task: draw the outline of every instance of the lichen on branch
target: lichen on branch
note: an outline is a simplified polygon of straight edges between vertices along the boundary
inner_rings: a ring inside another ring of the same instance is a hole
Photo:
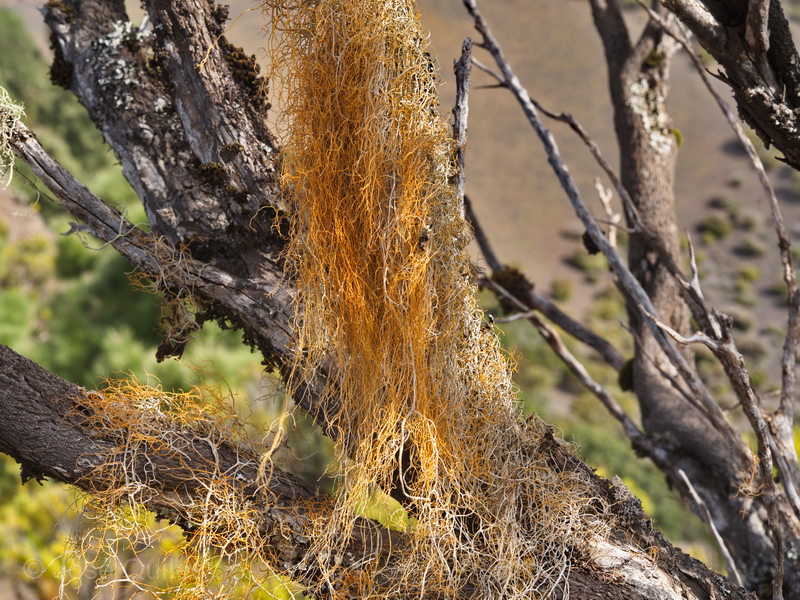
[[[10,142],[17,124],[21,120],[24,115],[24,109],[22,105],[15,102],[11,99],[6,89],[0,86],[0,181],[5,188],[9,185],[13,176],[14,160],[14,153],[10,146]]]
[[[358,597],[455,596],[477,588],[477,597],[546,598],[564,577],[571,552],[597,531],[588,483],[550,468],[540,444],[547,428],[534,418],[525,423],[519,417],[507,359],[476,301],[466,248],[469,237],[459,196],[447,181],[453,170],[453,143],[438,107],[434,64],[412,0],[323,0],[308,2],[263,1],[269,21],[273,89],[280,89],[285,117],[282,186],[292,213],[292,230],[286,258],[297,288],[296,351],[292,365],[294,384],[300,386],[326,372],[330,428],[338,434],[340,492],[332,517],[319,522],[312,555],[338,552],[359,502],[378,491],[399,498],[416,519],[404,549],[393,550],[394,579],[380,578],[381,564],[361,568],[347,592]],[[348,580],[340,573],[330,573],[330,580]]]

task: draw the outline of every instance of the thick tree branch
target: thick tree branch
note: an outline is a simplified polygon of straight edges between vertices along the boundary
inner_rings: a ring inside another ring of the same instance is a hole
[[[297,538],[279,535],[284,526],[299,533],[296,526],[303,523],[302,504],[314,498],[313,492],[295,476],[274,467],[261,490],[258,475],[259,461],[255,454],[240,446],[222,445],[214,447],[196,434],[179,427],[162,432],[165,443],[181,452],[164,453],[152,448],[149,455],[131,456],[131,463],[116,470],[105,461],[115,454],[120,440],[105,436],[88,424],[92,404],[86,400],[93,394],[48,372],[5,346],[0,345],[0,450],[21,462],[24,477],[47,477],[70,484],[90,493],[124,487],[125,480],[115,480],[110,474],[130,475],[149,482],[149,493],[143,501],[147,508],[166,516],[188,531],[192,529],[194,520],[200,517],[189,508],[198,494],[202,495],[211,481],[221,476],[235,490],[263,508],[260,512],[265,538],[281,558],[296,565],[308,550],[308,542],[298,543]],[[265,498],[274,498],[274,506],[265,505]]]
[[[601,34],[608,62],[616,69],[621,69],[633,50],[633,46],[624,19],[621,7],[618,0],[590,0],[592,12]]]
[[[114,209],[108,206],[52,158],[41,146],[33,133],[22,124],[18,124],[11,143],[16,153],[53,193],[71,214],[91,227],[99,238],[109,243],[138,269],[169,286],[187,289],[205,302],[224,308],[248,334],[258,341],[261,349],[283,357],[290,347],[291,292],[283,284],[281,272],[263,269],[259,280],[247,280],[234,276],[215,267],[183,255],[169,243],[146,234]]]
[[[355,519],[352,534],[341,544],[341,553],[315,554],[310,516],[332,509],[331,499],[315,492],[298,478],[269,462],[265,469],[261,459],[249,445],[213,435],[214,422],[193,429],[180,422],[171,423],[167,409],[157,435],[137,447],[135,452],[121,451],[120,445],[142,436],[135,431],[139,398],[117,399],[126,404],[126,417],[134,434],[129,437],[124,423],[119,430],[96,426],[108,415],[102,413],[102,392],[90,392],[58,377],[0,344],[0,450],[21,463],[23,479],[48,477],[74,486],[91,494],[107,494],[123,489],[119,502],[137,503],[180,526],[188,535],[209,521],[204,509],[215,515],[214,497],[225,497],[218,508],[224,514],[224,505],[247,506],[246,517],[257,521],[247,523],[247,530],[258,535],[247,538],[245,551],[265,558],[300,582],[319,598],[330,597],[341,581],[318,580],[321,564],[337,561],[344,577],[383,563],[385,572],[377,577],[390,577],[389,552],[402,547],[403,537],[365,519]],[[230,521],[214,517],[219,536],[237,536],[235,514]],[[142,409],[144,419],[154,418]]]
[[[223,483],[255,509],[248,516],[258,518],[259,543],[265,547],[250,550],[263,551],[320,598],[340,595],[343,582],[318,580],[317,561],[339,561],[343,578],[357,576],[357,571],[379,561],[378,579],[393,577],[390,552],[402,548],[404,535],[387,531],[373,523],[359,519],[342,553],[335,556],[308,556],[313,546],[306,528],[308,511],[323,512],[328,499],[316,495],[296,477],[271,465],[268,478],[259,478],[259,458],[247,445],[209,442],[208,430],[191,431],[184,425],[164,426],[160,443],[118,465],[107,463],[109,457],[121,457],[118,446],[125,433],[93,428],[92,393],[51,374],[4,346],[0,347],[0,450],[19,460],[27,477],[48,477],[93,493],[126,486],[126,476],[148,481],[147,492],[140,500],[148,508],[191,531],[202,516],[194,513],[198,498],[206,498],[209,489]],[[585,464],[571,456],[552,436],[546,437],[539,449],[557,472],[576,470],[593,479],[596,495],[611,506],[612,528],[609,538],[595,540],[590,556],[569,573],[569,599],[592,600],[599,598],[639,600],[707,599],[706,589],[720,589],[726,585],[721,578],[673,548],[652,527],[638,504],[621,482],[609,483],[592,476]],[[753,598],[746,592],[727,588],[732,600]],[[473,592],[460,589],[454,597],[467,599]],[[178,452],[164,452],[162,447],[177,448]],[[118,480],[110,476],[115,473],[123,478]]]
[[[728,105],[715,90],[698,56],[684,31],[676,32],[656,14],[650,11],[650,17],[679,42],[688,54],[701,78],[745,150],[757,174],[770,206],[770,213],[778,240],[785,281],[788,293],[787,327],[783,345],[781,398],[778,409],[771,415],[763,415],[769,425],[768,441],[788,498],[796,516],[800,519],[800,468],[794,442],[793,428],[796,379],[797,346],[800,339],[800,293],[796,280],[791,240],[786,229],[775,192],[756,150]],[[699,285],[692,247],[693,278],[691,283],[684,283],[684,287],[694,299],[693,303],[695,319],[703,325],[703,331],[716,340],[722,338],[722,331],[705,301]],[[649,9],[639,0],[643,7]]]
[[[701,44],[718,62],[724,71],[719,77],[731,87],[742,119],[755,130],[767,147],[773,145],[784,154],[784,160],[796,169],[800,167],[800,122],[797,117],[800,106],[800,59],[780,2],[759,0],[738,0],[724,3],[705,0],[664,0],[664,5],[686,24]]]

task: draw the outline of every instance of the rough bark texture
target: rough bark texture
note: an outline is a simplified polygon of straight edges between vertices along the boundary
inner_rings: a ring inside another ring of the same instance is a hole
[[[52,374],[6,347],[0,345],[0,450],[21,462],[24,478],[47,477],[77,486],[90,493],[120,483],[107,480],[108,469],[96,469],[113,455],[118,440],[105,438],[87,424],[85,412],[79,409],[87,391]],[[262,536],[285,567],[315,563],[308,559],[308,532],[304,529],[306,505],[313,500],[316,512],[328,500],[317,496],[295,476],[272,466],[267,490],[259,489],[258,458],[249,448],[239,445],[210,447],[205,434],[184,431],[172,435],[171,444],[179,443],[182,453],[142,455],[135,466],[160,493],[151,497],[146,506],[191,532],[193,516],[186,508],[193,496],[207,495],[208,483],[224,472],[240,494],[259,509]],[[609,599],[649,600],[679,598],[714,598],[714,592],[735,600],[753,598],[670,545],[654,528],[642,511],[641,506],[620,481],[608,482],[594,476],[596,496],[611,505],[612,532],[608,540],[597,540],[589,555],[580,558],[568,579],[568,596],[574,600]],[[339,559],[345,567],[404,543],[401,535],[381,529],[378,525],[364,521],[356,529],[346,551]],[[574,457],[553,436],[547,436],[539,449],[557,472],[577,470],[589,474],[589,467]],[[319,597],[329,597],[332,592],[325,582],[314,580],[315,570],[309,566],[304,583]],[[391,563],[388,557],[382,577],[391,577]],[[470,590],[462,590],[458,598],[471,598]],[[187,471],[186,463],[197,466]]]
[[[280,154],[263,123],[267,104],[250,60],[221,38],[224,10],[204,0],[147,1],[149,24],[143,31],[129,23],[122,0],[75,0],[48,3],[44,16],[54,33],[56,53],[53,76],[76,94],[118,156],[125,174],[144,204],[154,234],[144,234],[88,191],[45,153],[32,133],[20,124],[13,144],[18,154],[76,217],[83,221],[176,299],[189,293],[202,307],[188,327],[199,327],[208,319],[223,319],[242,329],[247,339],[260,350],[267,365],[281,368],[291,350],[291,283],[285,279],[280,257],[283,242],[273,226],[280,228],[283,207],[275,180]],[[644,599],[752,597],[670,546],[652,527],[624,486],[595,479],[597,496],[611,503],[612,537],[597,542],[591,556],[579,556],[569,578],[570,599],[617,598]],[[84,392],[4,348],[0,352],[0,450],[20,460],[26,474],[43,475],[90,489],[92,466],[85,457],[108,453],[107,443],[70,418],[72,401]],[[705,429],[696,441],[676,441],[667,456],[681,458],[695,483],[733,469],[743,459],[728,439],[716,448],[695,447],[708,437]],[[643,204],[652,193],[654,228],[664,230],[666,248],[676,250],[669,179],[652,184],[637,178],[637,164],[626,164],[629,184]],[[278,473],[275,492],[297,516],[311,493],[292,475]],[[184,479],[163,472],[165,489],[181,490],[167,499],[155,499],[151,507],[168,515],[180,515],[181,494],[192,494]],[[365,524],[363,536],[352,543],[354,562],[390,535],[373,524]],[[641,280],[666,281],[650,248],[638,247],[631,256],[642,263]],[[648,407],[652,429],[664,428],[671,417],[658,415],[678,397],[662,383],[651,388],[669,399]],[[553,440],[545,451],[555,469],[589,469]],[[323,425],[326,412],[312,386],[300,396],[301,405]],[[306,547],[283,537],[275,549],[293,565],[302,559]],[[629,127],[633,143],[644,152],[650,140],[630,124],[635,115],[617,115],[618,127]],[[658,48],[659,38],[649,31],[647,43],[635,53],[639,64]],[[647,88],[658,92],[660,65],[652,65],[645,75]],[[180,354],[185,339],[165,339],[161,355]],[[640,360],[637,366],[637,385],[647,386],[651,365]],[[763,528],[756,542],[742,542],[748,552],[761,552],[768,543]],[[323,597],[331,592],[309,572],[305,583]],[[256,481],[252,464],[242,472],[242,494]],[[186,446],[198,450],[198,461],[208,460],[202,446],[187,438]],[[614,33],[608,40],[630,54],[624,38]],[[657,159],[668,169],[674,161],[674,150]],[[677,308],[671,322],[679,326],[686,319]],[[276,517],[266,511],[264,527],[268,532]],[[647,334],[641,335],[640,348],[649,349]],[[625,107],[625,89],[616,92]],[[718,461],[704,454],[723,453]]]
[[[743,120],[755,130],[767,146],[773,145],[784,154],[785,160],[796,169],[800,167],[800,124],[797,119],[800,112],[800,60],[781,3],[777,0],[768,3],[744,0],[664,0],[663,4],[679,18],[695,35],[700,43],[719,63],[723,70],[718,76],[730,86]],[[754,35],[752,12],[749,7],[758,4],[760,12],[767,5],[769,13],[765,29],[758,35]],[[752,16],[748,24],[748,12]]]
[[[203,306],[192,326],[200,327],[205,320],[222,319],[244,330],[245,339],[260,350],[267,366],[282,366],[290,347],[291,288],[285,284],[280,255],[283,246],[281,201],[275,177],[280,161],[271,135],[264,125],[268,105],[264,97],[267,82],[256,76],[254,59],[221,39],[215,44],[227,15],[226,9],[203,2],[151,2],[147,6],[150,23],[143,31],[129,22],[122,0],[104,2],[51,3],[44,17],[55,33],[56,57],[52,70],[62,74],[60,81],[75,93],[119,158],[124,173],[142,201],[155,237],[148,252],[152,263],[146,267],[126,254],[133,264],[163,283],[163,288],[175,294],[192,294]],[[160,265],[158,240],[167,242],[163,247],[181,249],[181,268]],[[180,355],[185,339],[163,341],[160,356]],[[310,391],[301,397],[305,408],[323,425],[324,421]],[[106,223],[120,231],[136,231],[133,226],[108,213]],[[87,203],[82,210],[108,212],[101,203],[81,193]],[[199,283],[210,273],[217,275],[213,292]],[[61,200],[76,199],[75,194],[65,193]],[[123,237],[114,247],[126,244]]]
[[[180,427],[164,431],[163,439],[174,451],[168,453],[157,449],[132,457],[134,462],[118,470],[108,462],[120,443],[119,438],[94,429],[87,419],[86,390],[54,375],[5,346],[0,345],[0,424],[0,450],[20,462],[23,480],[49,478],[73,485],[91,494],[100,490],[111,490],[124,485],[127,478],[149,481],[145,506],[190,533],[203,518],[193,507],[193,501],[203,497],[222,475],[235,492],[257,509],[260,536],[277,562],[285,568],[295,567],[307,557],[310,533],[307,528],[307,505],[321,511],[329,499],[319,496],[296,476],[271,464],[268,478],[259,477],[260,459],[252,449],[241,444],[213,444],[205,433]],[[360,521],[344,553],[352,557],[369,557],[401,541],[388,531],[366,521]],[[307,562],[307,585],[314,587],[314,560]],[[115,479],[109,474],[117,474],[121,479]]]

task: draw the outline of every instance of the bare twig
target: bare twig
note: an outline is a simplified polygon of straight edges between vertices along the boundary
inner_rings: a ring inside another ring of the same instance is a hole
[[[728,549],[723,539],[719,533],[707,505],[697,493],[694,487],[685,473],[682,469],[678,469],[678,473],[685,484],[694,501],[702,510],[704,516],[704,520],[709,527],[722,554],[730,575],[732,575],[739,586],[744,586],[742,578]]]
[[[509,323],[514,322],[520,320],[526,320],[536,315],[537,311],[533,310],[523,312],[519,312],[511,314],[509,316],[497,318],[495,320],[496,323]],[[486,286],[494,289],[494,287],[487,279]]]
[[[597,351],[609,365],[618,371],[626,361],[611,343],[569,316],[548,299],[535,291],[532,285],[528,285],[524,297],[515,296],[516,300],[522,303],[524,312],[537,311],[578,340]],[[498,258],[471,206],[469,199],[465,197],[466,216],[473,229],[475,239],[494,277],[507,269]],[[525,276],[519,273],[520,278]]]
[[[471,59],[473,42],[471,38],[467,38],[463,43],[461,57],[454,64],[454,70],[456,78],[456,96],[453,111],[453,137],[455,144],[455,161],[457,170],[453,182],[459,198],[464,199],[465,174],[464,169],[465,154],[467,135],[468,111],[468,96],[471,79]]]
[[[769,50],[769,42],[768,19],[770,4],[770,0],[749,0],[746,22],[745,38],[749,46],[756,54],[763,55]]]
[[[612,192],[604,188],[599,178],[595,178],[595,187],[608,219],[609,229],[608,235],[609,243],[615,250],[617,246],[617,230],[621,221],[621,215],[613,211],[611,206]]]
[[[586,145],[592,156],[608,178],[621,200],[627,221],[631,225],[625,229],[629,234],[643,236],[649,245],[658,253],[661,260],[669,272],[682,283],[684,277],[681,267],[675,260],[671,252],[667,251],[660,237],[654,235],[642,224],[637,207],[614,170],[602,154],[596,142],[573,116],[567,113],[559,113],[549,110],[531,97],[528,98],[536,109],[550,118],[567,124]],[[690,289],[684,286],[685,291],[684,298],[694,317],[704,327],[708,325],[704,320],[705,312],[697,303]],[[508,87],[506,80],[495,71],[473,58],[473,63],[488,74],[496,79],[502,87]]]
[[[484,230],[475,214],[471,203],[469,197],[465,196],[464,199],[466,219],[472,228],[474,237],[488,266],[493,273],[501,271],[505,268],[497,256],[486,235]]]
[[[539,119],[538,112],[527,91],[522,85],[505,58],[502,51],[477,7],[476,0],[462,0],[473,19],[476,28],[483,38],[481,46],[491,54],[508,88],[516,98],[527,118],[542,142],[550,164],[570,200],[577,215],[583,223],[592,240],[606,257],[621,283],[621,287],[634,304],[641,307],[654,338],[676,368],[702,406],[703,413],[721,434],[727,436],[736,447],[741,447],[741,442],[727,421],[720,407],[713,399],[696,372],[688,363],[685,358],[667,338],[664,333],[647,315],[656,313],[654,306],[639,282],[626,265],[615,249],[611,247],[585,203],[561,156],[552,134]]]
[[[546,323],[539,318],[535,311],[529,311],[524,313],[556,354],[579,380],[585,388],[594,394],[614,417],[621,423],[635,450],[639,453],[649,457],[659,464],[666,463],[666,457],[639,428],[630,418],[624,410],[608,392],[589,375],[585,368],[567,348],[556,331]],[[527,307],[518,299],[501,285],[493,280],[487,280],[487,285],[512,304],[520,311],[525,311]]]

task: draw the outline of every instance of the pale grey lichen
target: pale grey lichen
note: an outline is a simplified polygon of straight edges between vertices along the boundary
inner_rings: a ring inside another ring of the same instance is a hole
[[[24,114],[24,109],[22,105],[14,102],[4,88],[0,86],[0,180],[4,189],[8,186],[13,176],[14,158],[14,154],[10,144],[16,125],[20,121]]]
[[[752,98],[759,96],[766,96],[766,89],[761,85],[755,87],[746,89],[744,92],[747,97]]]
[[[120,56],[120,46],[124,44],[140,45],[148,39],[149,34],[128,21],[117,21],[112,24],[114,28],[107,34],[100,37],[92,43],[93,57],[100,71],[97,82],[101,89],[113,99],[114,106],[119,109],[125,109],[133,100],[133,94],[139,83],[135,63]]]
[[[759,85],[744,90],[742,92],[747,99],[753,101],[757,100],[766,105],[769,119],[772,125],[787,133],[796,135],[800,130],[798,127],[798,114],[793,110],[787,106],[785,102],[781,99],[776,98],[774,93],[763,86]]]
[[[649,139],[649,145],[658,153],[663,155],[667,154],[672,150],[675,139],[669,126],[668,117],[664,104],[664,98],[651,87],[645,77],[630,86],[630,95],[627,105],[641,120],[646,133]]]

